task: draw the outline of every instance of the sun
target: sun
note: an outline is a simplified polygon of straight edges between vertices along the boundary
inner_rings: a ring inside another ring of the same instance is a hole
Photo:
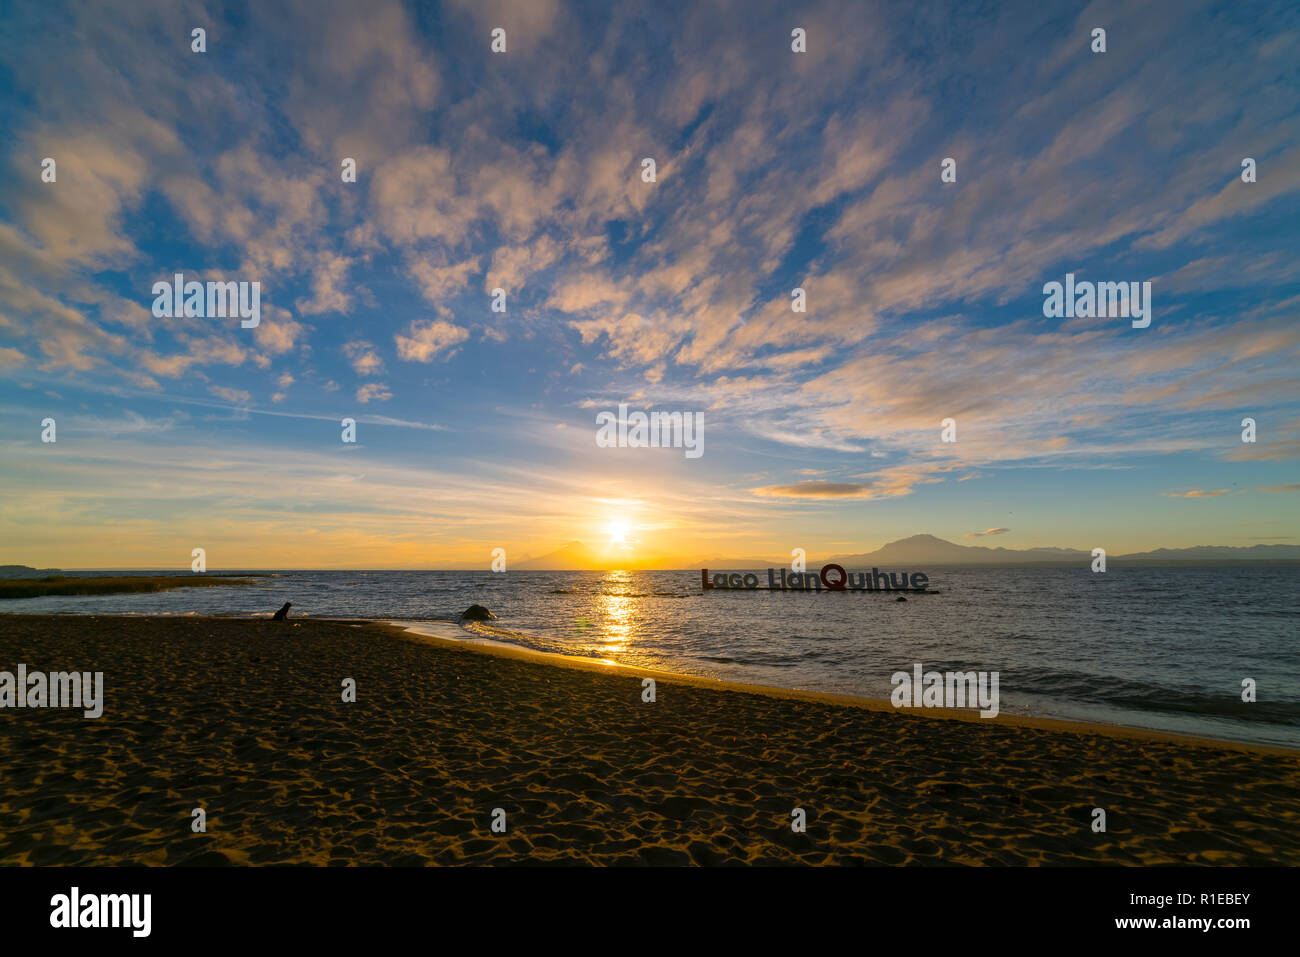
[[[610,545],[626,545],[630,528],[628,522],[621,520],[613,520],[606,527],[610,540]]]

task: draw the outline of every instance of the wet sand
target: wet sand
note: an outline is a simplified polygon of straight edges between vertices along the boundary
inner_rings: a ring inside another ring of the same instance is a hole
[[[885,705],[657,676],[657,702],[642,702],[641,671],[546,663],[508,651],[412,637],[391,626],[305,620],[0,615],[0,669],[104,671],[104,716],[86,720],[79,709],[0,709],[0,864],[742,864],[1300,864],[1300,752],[1077,724],[900,713]],[[342,679],[356,679],[357,702],[341,701]],[[207,810],[207,833],[190,829],[195,807]],[[1091,830],[1093,807],[1106,809],[1106,833]],[[793,833],[791,811],[806,811],[807,833]],[[490,829],[495,808],[505,810],[506,833]]]

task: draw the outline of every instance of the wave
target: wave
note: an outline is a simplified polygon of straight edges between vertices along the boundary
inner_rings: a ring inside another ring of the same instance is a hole
[[[1240,685],[1226,685],[1222,694],[1209,694],[1204,691],[1173,686],[1155,681],[1141,681],[1114,676],[1063,670],[1042,669],[1031,673],[1026,681],[1013,683],[1011,675],[1003,672],[1000,685],[1004,691],[1019,690],[1056,699],[1065,699],[1138,711],[1227,718],[1242,721],[1278,724],[1300,724],[1300,702],[1262,699],[1255,702],[1242,702]]]

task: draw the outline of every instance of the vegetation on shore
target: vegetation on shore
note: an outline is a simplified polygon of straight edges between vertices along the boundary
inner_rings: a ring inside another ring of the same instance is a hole
[[[246,585],[254,584],[250,578],[209,577],[205,575],[187,576],[137,576],[91,577],[51,576],[39,578],[0,579],[0,600],[38,597],[50,595],[96,595],[122,593],[156,592],[177,588]]]

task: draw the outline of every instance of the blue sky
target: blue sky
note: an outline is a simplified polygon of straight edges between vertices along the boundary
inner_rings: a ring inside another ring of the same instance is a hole
[[[0,561],[79,567],[188,565],[191,547],[206,546],[213,566],[485,566],[495,546],[522,559],[578,538],[631,556],[865,551],[917,531],[978,545],[1104,547],[1113,552],[1198,544],[1297,543],[1300,146],[1300,14],[1293,3],[875,4],[484,2],[9,5],[0,44],[5,173],[0,193]],[[704,413],[706,451],[596,447],[595,414],[618,406]],[[1044,318],[1042,287],[1069,272],[1082,280],[1152,282],[1152,321]],[[179,272],[193,279],[261,282],[262,320],[154,318],[152,285]],[[341,418],[357,419],[358,442],[340,442]],[[40,442],[43,418],[57,419],[57,443]],[[793,287],[807,290],[808,312],[790,310]],[[357,183],[341,181],[342,158],[357,160]],[[1257,420],[1257,442],[1241,442],[1243,417]],[[956,159],[957,182],[940,182],[943,158]],[[42,158],[56,159],[57,181],[41,182]],[[791,52],[794,27],[807,31],[807,53]],[[952,417],[958,441],[940,442],[941,420]],[[495,27],[506,30],[506,53],[489,50]],[[206,53],[191,51],[193,28],[206,29]],[[1239,178],[1244,157],[1257,162],[1256,183]],[[506,289],[506,313],[489,308],[495,287]],[[1089,49],[1096,27],[1106,29],[1106,53]],[[655,159],[657,182],[642,181],[642,158]]]

